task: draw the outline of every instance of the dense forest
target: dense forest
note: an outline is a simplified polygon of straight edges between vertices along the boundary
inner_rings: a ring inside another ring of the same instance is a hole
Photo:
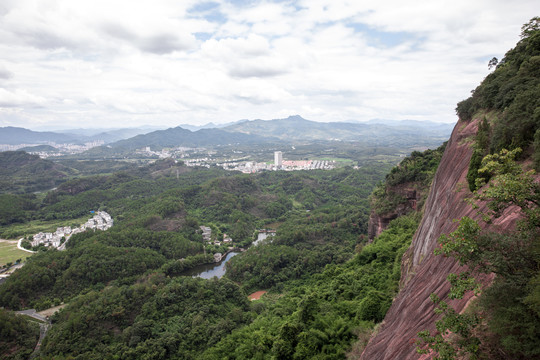
[[[343,358],[360,335],[365,340],[376,323],[381,321],[398,288],[401,256],[408,246],[419,220],[417,213],[395,220],[386,232],[369,245],[366,238],[370,193],[390,169],[386,166],[365,166],[359,169],[347,167],[328,171],[266,172],[248,175],[227,172],[218,168],[189,168],[172,160],[163,160],[144,167],[133,167],[111,174],[88,176],[65,181],[53,191],[38,195],[4,195],[4,205],[5,219],[4,236],[28,236],[18,224],[38,220],[62,220],[68,223],[94,210],[107,210],[115,220],[115,226],[105,232],[93,231],[72,235],[65,251],[43,249],[33,256],[0,287],[0,305],[12,310],[34,307],[39,310],[63,303],[68,305],[52,318],[53,325],[43,343],[41,357],[54,359],[73,358],[222,358],[226,348],[230,358],[285,358],[293,356],[297,358]],[[228,262],[225,278],[208,280],[181,275],[187,270],[199,264],[211,262],[213,253],[229,251],[229,245],[213,244],[226,234],[232,238],[234,247],[249,248]],[[250,247],[258,228],[278,229],[272,240]],[[428,161],[431,167],[406,165],[393,172],[396,176],[403,171],[433,174],[438,162]],[[269,292],[261,300],[251,303],[246,296],[257,289]],[[212,243],[204,242],[199,228],[202,224],[212,229]],[[230,352],[230,343],[237,344],[237,352]],[[423,153],[414,153],[415,158],[422,159]],[[412,176],[428,181],[420,174]]]
[[[18,316],[10,312],[0,308],[0,352],[2,359],[11,360],[21,360],[28,359],[32,353],[38,340],[40,331],[38,323],[27,319],[26,317]]]
[[[24,194],[39,191],[50,190],[67,179],[74,172],[70,168],[53,162],[49,160],[45,160],[36,155],[31,155],[23,151],[5,151],[0,153],[0,194],[12,193]]]

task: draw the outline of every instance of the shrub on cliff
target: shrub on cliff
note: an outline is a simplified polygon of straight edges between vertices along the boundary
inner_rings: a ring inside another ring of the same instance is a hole
[[[378,214],[385,214],[396,210],[398,206],[407,202],[407,198],[397,192],[395,189],[401,185],[407,185],[414,188],[421,193],[420,198],[425,198],[428,189],[434,176],[446,147],[446,143],[443,143],[440,147],[434,150],[429,149],[423,152],[413,151],[409,156],[404,159],[386,175],[385,182],[377,185],[371,196],[372,209]]]
[[[519,147],[526,149],[532,144],[534,148],[535,156],[540,157],[540,141],[534,141],[536,132],[540,129],[540,80],[540,30],[538,26],[540,18],[536,17],[522,27],[522,40],[517,43],[515,48],[511,49],[497,65],[495,71],[487,76],[484,80],[472,93],[471,97],[458,103],[456,111],[461,120],[470,121],[480,110],[487,111],[494,111],[490,139],[489,152],[494,153],[504,148],[511,149]],[[540,162],[536,164],[540,168]],[[468,184],[474,184],[473,180]]]
[[[479,285],[471,273],[494,273],[496,277],[491,286],[484,290],[480,297],[477,312],[458,314],[446,303],[433,294],[433,298],[438,306],[436,311],[444,316],[436,324],[437,332],[431,335],[428,330],[419,334],[422,340],[443,358],[452,359],[457,355],[468,353],[475,359],[483,351],[490,359],[494,353],[503,353],[514,359],[535,359],[540,358],[540,257],[540,186],[533,176],[533,171],[525,172],[514,160],[520,149],[509,151],[504,150],[497,154],[485,156],[478,173],[492,179],[484,186],[481,178],[475,184],[481,188],[474,196],[475,201],[487,202],[489,213],[483,215],[484,221],[490,222],[493,217],[498,217],[510,206],[518,207],[523,217],[514,232],[498,233],[483,231],[477,222],[467,217],[462,218],[456,231],[439,239],[440,247],[435,253],[454,257],[463,265],[467,265],[471,271],[459,274],[451,274],[447,277],[452,286],[449,298],[462,298],[466,291],[478,291]],[[450,340],[447,335],[451,332],[455,334]],[[426,348],[420,348],[419,352],[426,353]],[[480,314],[486,319],[482,324]],[[485,331],[480,325],[487,326]]]

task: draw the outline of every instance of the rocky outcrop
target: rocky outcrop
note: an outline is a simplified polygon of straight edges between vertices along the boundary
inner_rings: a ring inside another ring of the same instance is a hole
[[[388,226],[391,221],[412,211],[416,211],[418,202],[421,200],[422,192],[418,189],[418,185],[413,183],[409,183],[403,185],[387,188],[386,192],[402,199],[402,202],[389,212],[380,213],[372,209],[368,224],[368,237],[370,241],[381,234]]]
[[[477,212],[464,200],[471,195],[467,187],[466,176],[472,152],[471,141],[477,130],[477,121],[466,122],[457,122],[432,184],[424,210],[424,216],[414,237],[411,246],[403,258],[401,288],[386,316],[378,332],[370,341],[360,359],[429,359],[430,355],[417,355],[414,342],[418,332],[427,329],[434,331],[434,325],[439,316],[434,313],[434,306],[428,296],[433,292],[446,301],[460,313],[472,297],[468,294],[462,299],[450,301],[447,297],[450,286],[446,278],[449,273],[456,273],[463,270],[454,259],[434,255],[433,251],[437,245],[437,239],[442,235],[454,231],[459,225],[453,220],[468,216],[474,219],[479,219]],[[509,208],[489,226],[495,231],[512,228],[519,217],[519,212],[514,208]],[[486,284],[491,280],[490,275],[480,279]]]

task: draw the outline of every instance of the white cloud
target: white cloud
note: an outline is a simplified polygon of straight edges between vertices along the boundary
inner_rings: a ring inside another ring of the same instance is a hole
[[[35,107],[43,105],[45,103],[45,99],[39,96],[34,95],[24,90],[20,90],[10,91],[4,88],[0,88],[0,108],[5,107],[10,108],[14,108],[24,106]]]
[[[45,123],[74,126],[135,126],[148,122],[169,126],[185,123],[225,122],[245,118],[273,118],[295,114],[322,121],[380,118],[404,118],[455,121],[454,109],[456,102],[466,97],[488,72],[486,63],[494,56],[500,57],[519,40],[520,26],[539,10],[535,0],[522,0],[519,6],[506,1],[430,0],[406,2],[394,0],[341,0],[253,1],[241,7],[227,0],[217,0],[213,7],[195,0],[141,0],[136,2],[125,0],[3,0],[0,7],[0,127],[17,120],[23,126]]]

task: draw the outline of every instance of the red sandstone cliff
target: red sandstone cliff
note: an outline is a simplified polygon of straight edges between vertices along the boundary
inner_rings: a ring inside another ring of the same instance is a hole
[[[404,202],[400,204],[390,212],[386,212],[381,214],[374,210],[371,212],[368,225],[368,237],[370,241],[382,233],[388,226],[391,221],[412,211],[417,211],[417,204],[421,199],[423,195],[422,191],[418,189],[419,185],[412,183],[407,183],[396,187],[392,187],[386,190],[403,198]]]
[[[439,236],[454,231],[459,225],[452,220],[468,216],[474,219],[479,219],[476,211],[463,200],[471,195],[465,182],[472,151],[469,139],[477,132],[477,120],[469,123],[457,122],[434,179],[427,199],[423,218],[409,249],[403,258],[401,290],[394,301],[385,318],[378,333],[372,338],[360,358],[368,360],[380,359],[427,359],[431,356],[417,354],[414,343],[418,332],[427,329],[434,330],[434,323],[440,317],[434,313],[434,306],[429,297],[432,292],[450,304],[459,312],[463,310],[470,299],[470,294],[459,300],[447,300],[450,284],[446,280],[447,275],[461,270],[455,260],[433,255]],[[490,227],[507,228],[514,226],[519,213],[512,209],[508,209],[505,213],[493,223]],[[485,282],[490,280],[485,278]]]

